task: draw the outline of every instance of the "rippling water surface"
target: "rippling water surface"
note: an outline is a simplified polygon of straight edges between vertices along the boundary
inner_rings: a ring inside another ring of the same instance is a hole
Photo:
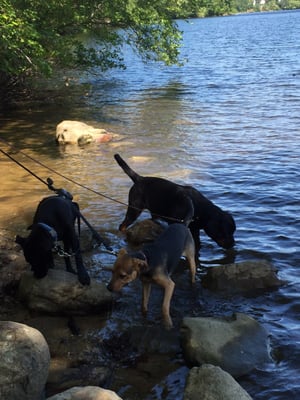
[[[3,116],[1,137],[13,143],[24,152],[63,174],[115,199],[126,202],[130,181],[113,160],[113,154],[118,151],[135,170],[145,175],[157,175],[182,183],[192,184],[220,206],[232,212],[237,223],[235,261],[250,259],[270,259],[279,271],[279,277],[288,283],[280,290],[251,299],[245,298],[222,299],[208,294],[199,307],[199,316],[204,303],[206,315],[218,315],[235,311],[247,313],[260,321],[270,333],[273,348],[277,355],[274,363],[254,372],[240,381],[253,398],[267,400],[296,398],[300,396],[300,333],[299,322],[300,300],[299,248],[300,210],[300,11],[201,19],[178,23],[184,34],[184,45],[181,56],[187,60],[183,68],[143,64],[127,49],[125,55],[128,66],[127,71],[114,71],[104,77],[97,72],[83,79],[78,89],[67,88],[50,105],[32,104]],[[0,222],[12,230],[24,228],[39,198],[48,194],[43,185],[1,155],[0,160],[1,169]],[[106,234],[116,249],[125,244],[117,228],[125,212],[125,207],[87,191],[46,170],[20,154],[15,155],[44,179],[50,174],[57,184],[73,192],[84,213],[98,230]],[[119,139],[112,144],[92,145],[85,148],[69,147],[60,150],[53,141],[56,124],[64,119],[76,119],[109,129],[119,134]],[[110,332],[122,321],[123,326],[130,325],[133,318],[138,318],[139,302],[134,293],[134,289],[128,288],[106,328]],[[204,267],[226,261],[226,254],[204,236],[200,259]],[[143,398],[179,399],[178,394],[167,378],[168,393],[155,387],[155,395],[145,394]],[[190,302],[178,305],[183,315],[189,314]],[[101,261],[108,264],[113,262],[110,256],[99,254]],[[126,296],[133,301],[129,307]],[[193,313],[198,314],[196,304]]]

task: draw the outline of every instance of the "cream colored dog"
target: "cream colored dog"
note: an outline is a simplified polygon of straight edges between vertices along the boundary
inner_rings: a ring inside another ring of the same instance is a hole
[[[79,121],[75,121],[65,120],[58,124],[56,128],[56,139],[57,143],[62,144],[77,144],[82,145],[92,143],[92,142],[103,143],[110,141],[112,139],[113,135],[104,129],[99,128],[95,128],[85,123]]]

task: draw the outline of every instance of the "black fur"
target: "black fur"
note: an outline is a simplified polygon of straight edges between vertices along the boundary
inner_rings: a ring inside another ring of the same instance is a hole
[[[236,227],[235,222],[231,214],[223,210],[208,199],[197,190],[190,186],[180,185],[165,179],[154,177],[145,177],[138,174],[129,167],[119,154],[115,154],[115,158],[117,162],[126,174],[131,178],[134,183],[129,192],[128,207],[125,218],[118,228],[124,230],[135,221],[144,209],[148,209],[153,218],[161,218],[169,223],[176,222],[183,222],[188,225],[192,233],[196,249],[196,254],[198,254],[200,247],[200,230],[203,229],[207,235],[217,243],[221,247],[228,249],[234,246],[234,234]]]
[[[79,217],[79,209],[78,204],[61,196],[51,196],[42,200],[39,204],[34,217],[33,223],[30,227],[31,231],[27,238],[23,238],[17,235],[16,242],[22,246],[23,252],[26,260],[31,266],[36,278],[42,278],[47,275],[49,268],[53,268],[54,264],[52,251],[55,239],[43,225],[44,223],[56,231],[58,241],[63,241],[65,253],[73,252],[75,259],[77,268],[78,278],[81,283],[88,285],[90,282],[90,278],[84,266],[81,254],[79,240],[74,227],[75,220]],[[70,256],[65,256],[66,267],[67,271],[75,273],[71,265]]]

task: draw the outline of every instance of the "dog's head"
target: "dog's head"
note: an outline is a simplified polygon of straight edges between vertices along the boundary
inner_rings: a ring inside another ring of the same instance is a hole
[[[24,238],[18,235],[16,237],[16,242],[22,247],[25,259],[30,264],[36,278],[42,278],[47,275],[48,270],[53,267],[53,261],[52,250],[54,243],[54,238],[46,229],[41,226],[37,224],[33,226],[31,231],[28,237]]]
[[[117,260],[114,264],[112,271],[112,277],[110,282],[107,287],[111,291],[119,291],[126,285],[137,278],[141,272],[147,270],[148,266],[147,261],[144,259],[138,258],[138,255],[127,253],[126,249],[121,249],[118,254]]]
[[[234,220],[230,213],[224,211],[220,211],[214,215],[214,217],[210,219],[204,228],[204,230],[208,236],[216,242],[221,248],[229,249],[233,247],[235,243],[234,238],[234,233],[236,229],[235,221]]]

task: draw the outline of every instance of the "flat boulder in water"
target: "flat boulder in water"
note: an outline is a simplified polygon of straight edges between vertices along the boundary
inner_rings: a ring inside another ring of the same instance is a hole
[[[232,375],[236,377],[246,374],[261,364],[272,361],[269,354],[269,336],[265,329],[254,319],[242,313],[237,313],[229,317],[202,317],[196,318],[188,317],[183,319],[181,330],[181,342],[185,358],[188,364],[192,366],[199,366],[206,363],[215,365],[220,367]]]
[[[63,270],[50,269],[47,276],[41,279],[36,279],[31,272],[27,272],[22,275],[18,291],[19,298],[32,310],[54,314],[81,315],[88,313],[96,313],[108,307],[112,302],[112,295],[107,289],[105,283],[100,283],[92,279],[90,285],[81,285],[76,275]]]
[[[247,261],[214,267],[207,269],[207,274],[202,277],[202,285],[206,288],[217,291],[224,291],[233,293],[236,292],[249,292],[258,290],[273,289],[277,288],[283,285],[285,283],[277,277],[277,272],[271,263],[263,260],[256,261]]]

